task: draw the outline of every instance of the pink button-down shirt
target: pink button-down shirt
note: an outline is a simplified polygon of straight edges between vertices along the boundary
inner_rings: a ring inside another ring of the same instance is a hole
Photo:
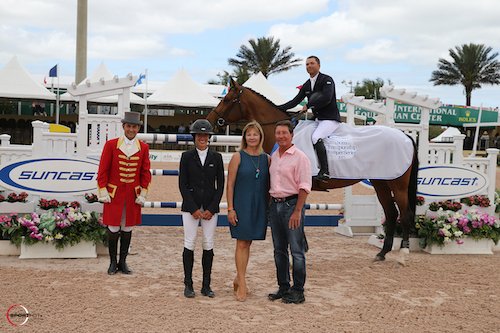
[[[293,145],[280,156],[279,149],[271,155],[271,163],[269,171],[270,175],[270,196],[277,198],[284,198],[298,193],[301,188],[308,193],[311,191],[312,179],[310,161],[304,153]]]

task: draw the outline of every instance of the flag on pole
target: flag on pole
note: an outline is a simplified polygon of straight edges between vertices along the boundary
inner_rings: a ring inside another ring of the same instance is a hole
[[[58,77],[58,65],[56,65],[50,69],[49,73],[49,77]]]
[[[139,77],[134,85],[134,86],[142,84],[142,80],[146,78],[146,75],[141,73],[139,76]]]

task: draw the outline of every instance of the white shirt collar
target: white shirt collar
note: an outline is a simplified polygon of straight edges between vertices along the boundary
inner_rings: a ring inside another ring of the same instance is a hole
[[[130,145],[131,145],[135,142],[135,138],[131,140],[129,139],[125,136],[124,135],[124,140],[125,144]]]
[[[315,83],[319,74],[319,71],[315,76],[311,77],[310,76],[311,86],[311,90],[315,89],[314,88]]]

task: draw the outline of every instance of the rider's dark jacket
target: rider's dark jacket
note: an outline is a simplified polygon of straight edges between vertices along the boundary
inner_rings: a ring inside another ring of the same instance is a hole
[[[320,72],[317,78],[313,89],[311,89],[311,81],[307,80],[302,86],[298,94],[290,101],[277,107],[284,111],[285,111],[294,107],[300,103],[305,97],[308,97],[307,107],[312,110],[314,117],[320,120],[332,120],[341,121],[339,112],[336,101],[335,85],[333,79],[329,76]]]

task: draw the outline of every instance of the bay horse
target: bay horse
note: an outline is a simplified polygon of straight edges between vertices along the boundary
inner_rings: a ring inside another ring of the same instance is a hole
[[[392,250],[394,235],[398,218],[401,224],[403,237],[398,260],[400,264],[405,265],[409,255],[409,235],[410,225],[414,223],[416,202],[418,165],[417,150],[413,138],[413,159],[411,164],[404,174],[394,179],[370,179],[385,214],[385,227],[386,233],[382,250],[376,256],[374,261],[385,261],[385,255]],[[265,97],[249,88],[240,85],[231,79],[230,88],[228,92],[215,109],[210,112],[206,119],[217,126],[222,127],[231,124],[245,123],[254,120],[260,123],[264,131],[264,141],[263,148],[269,154],[274,146],[274,137],[275,124],[279,121],[292,118],[289,114],[277,108],[277,106]],[[322,190],[340,188],[353,185],[364,179],[338,179],[332,178],[326,181],[319,181],[313,178],[313,190]],[[385,163],[383,156],[380,157],[379,163]],[[391,169],[391,164],[386,166]]]

